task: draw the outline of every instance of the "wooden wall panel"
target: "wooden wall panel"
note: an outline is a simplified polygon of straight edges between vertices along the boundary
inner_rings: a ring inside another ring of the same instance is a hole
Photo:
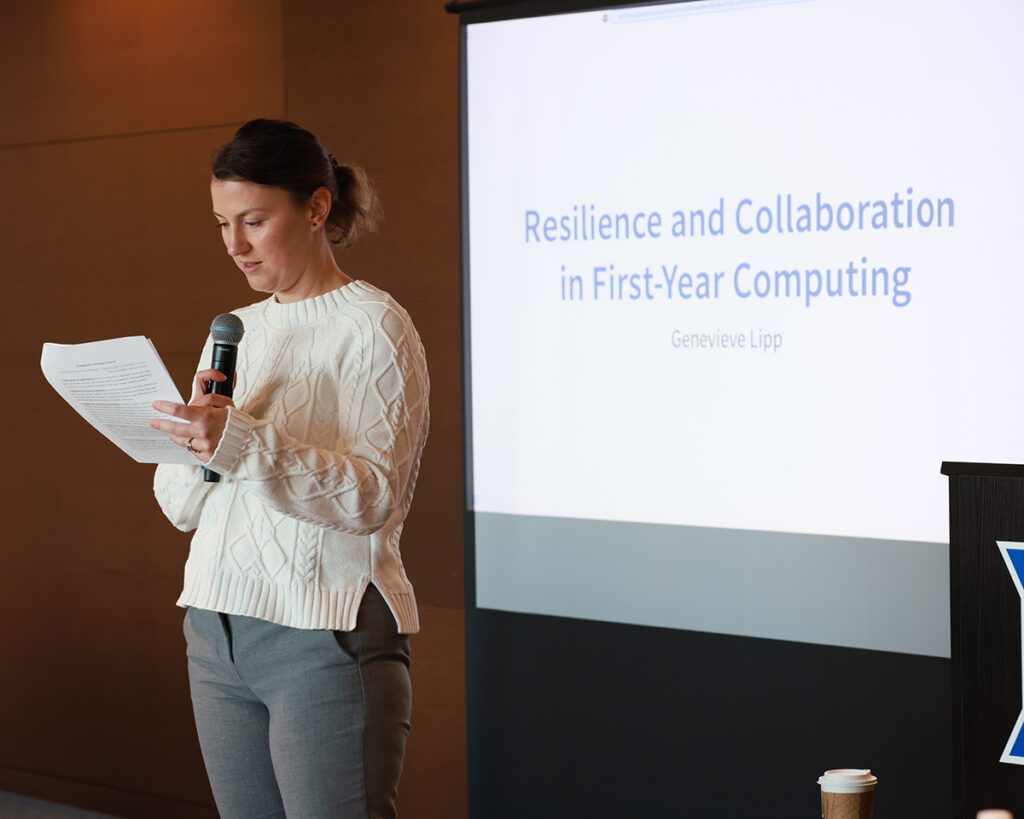
[[[464,611],[457,609],[420,604],[422,631],[412,641],[413,714],[398,802],[399,816],[417,819],[462,819],[467,816],[466,716]]]
[[[431,431],[413,504],[402,539],[403,558],[420,600],[423,631],[413,639],[414,711],[399,801],[400,815],[428,819],[458,819],[467,815],[466,777],[462,511],[463,507],[458,116],[458,19],[444,13],[442,4],[410,0],[383,4],[339,3],[328,0],[293,0],[284,5],[286,116],[313,130],[340,161],[361,164],[375,180],[386,214],[380,232],[338,256],[345,271],[389,290],[409,310],[424,341],[431,378]]]
[[[411,311],[427,347],[433,385],[433,429],[402,549],[422,603],[424,633],[414,640],[415,711],[400,800],[403,816],[454,819],[465,815],[465,704],[462,583],[457,111],[457,22],[437,5],[413,0],[356,9],[333,2],[264,0],[127,2],[123,0],[54,0],[5,8],[0,34],[0,208],[10,309],[3,341],[10,396],[0,411],[9,463],[0,480],[5,526],[0,548],[0,657],[0,695],[9,705],[0,737],[0,786],[126,816],[214,816],[189,710],[180,611],[174,606],[189,538],[167,525],[151,496],[152,467],[134,464],[85,424],[43,381],[38,362],[43,341],[75,342],[141,333],[151,336],[184,393],[212,315],[257,300],[225,253],[209,212],[207,156],[249,117],[287,115],[316,130],[340,158],[359,159],[377,179],[388,215],[382,232],[340,257],[348,272],[387,288]]]
[[[146,794],[74,779],[62,779],[30,771],[0,767],[0,789],[68,805],[76,805],[111,816],[144,819],[218,819],[218,813],[212,804],[203,805]]]
[[[48,774],[59,779],[82,780],[198,804],[210,802],[209,789],[194,736],[181,630],[183,612],[172,605],[179,581],[152,577],[143,573],[86,571],[68,566],[33,566],[8,560],[0,573],[0,619],[21,627],[5,630],[0,685],[6,704],[0,741],[0,766]]]
[[[413,504],[401,545],[407,569],[421,600],[439,606],[462,607],[462,433],[458,121],[458,18],[444,13],[442,4],[410,0],[382,4],[338,3],[333,0],[298,0],[285,4],[285,88],[287,116],[314,131],[339,160],[362,164],[377,184],[386,215],[380,232],[339,257],[348,274],[373,282],[392,293],[411,314],[424,342],[431,376],[432,427]]]
[[[144,4],[55,0],[38,4],[6,4],[0,29],[0,183],[0,218],[4,227],[5,284],[11,306],[2,338],[10,390],[0,412],[15,469],[4,470],[0,481],[5,527],[0,543],[0,652],[0,696],[7,705],[0,740],[0,785],[130,816],[209,816],[211,800],[192,724],[177,597],[188,538],[166,524],[151,495],[152,466],[135,465],[77,417],[45,383],[37,363],[44,340],[72,342],[143,333],[154,339],[185,390],[210,319],[224,305],[249,302],[249,291],[224,253],[209,206],[207,157],[253,109],[275,117],[282,113],[280,1],[244,0],[207,5],[190,0]]]
[[[38,3],[4,3],[0,32],[0,111],[0,146],[186,128],[210,124],[239,122],[257,115],[276,115],[282,104],[281,0],[233,0],[213,3],[202,0],[44,0]]]
[[[213,128],[129,138],[68,143],[0,151],[0,176],[20,195],[0,198],[0,221],[17,227],[6,240],[7,291],[16,306],[9,319],[8,360],[21,400],[3,403],[0,416],[7,428],[28,431],[10,438],[10,454],[22,467],[0,475],[0,494],[10,505],[7,543],[0,547],[0,561],[7,556],[105,571],[150,571],[163,575],[180,573],[181,548],[140,548],[140,544],[165,544],[171,532],[150,495],[152,467],[135,464],[81,420],[45,382],[38,365],[43,341],[70,343],[139,334],[152,337],[185,396],[211,318],[222,310],[251,300],[247,284],[225,253],[210,210],[206,159],[211,147],[230,138],[231,129]]]

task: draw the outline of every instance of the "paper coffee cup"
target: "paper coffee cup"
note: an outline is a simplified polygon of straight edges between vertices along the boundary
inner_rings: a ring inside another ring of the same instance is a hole
[[[822,813],[823,819],[872,819],[874,791],[877,781],[869,769],[835,769],[826,771],[817,781],[821,787]]]

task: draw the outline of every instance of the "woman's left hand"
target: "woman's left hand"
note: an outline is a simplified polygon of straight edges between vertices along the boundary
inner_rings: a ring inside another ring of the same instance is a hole
[[[189,448],[202,463],[208,462],[220,441],[227,422],[228,408],[234,406],[232,399],[222,395],[209,393],[197,396],[188,406],[168,401],[155,401],[151,404],[155,410],[189,422],[185,424],[161,418],[150,419],[149,423],[151,427],[168,433],[171,441],[183,447]]]

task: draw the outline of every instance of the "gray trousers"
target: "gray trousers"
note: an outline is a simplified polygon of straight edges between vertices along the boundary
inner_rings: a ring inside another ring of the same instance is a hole
[[[362,601],[355,632],[293,629],[257,619],[189,608],[184,621],[192,699],[201,748],[219,812],[224,819],[393,819],[411,711],[408,635],[399,634],[393,616],[379,592],[371,584]]]

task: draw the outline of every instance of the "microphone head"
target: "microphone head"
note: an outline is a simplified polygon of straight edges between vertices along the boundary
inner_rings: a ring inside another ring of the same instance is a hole
[[[213,321],[210,328],[211,337],[215,343],[237,345],[240,341],[244,333],[244,327],[242,321],[235,315],[231,313],[225,313],[217,316]]]

